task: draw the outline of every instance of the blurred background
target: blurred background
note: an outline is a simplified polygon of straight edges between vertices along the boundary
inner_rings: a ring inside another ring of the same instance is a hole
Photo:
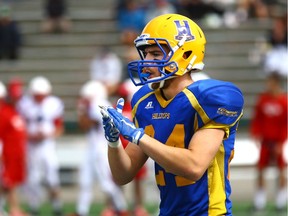
[[[133,47],[133,41],[143,27],[150,18],[163,13],[180,13],[191,18],[200,25],[206,36],[207,41],[204,74],[212,78],[234,82],[243,91],[245,99],[244,115],[239,124],[239,132],[236,140],[234,157],[231,170],[232,198],[236,211],[235,215],[252,215],[253,198],[256,191],[257,170],[256,166],[259,156],[259,149],[251,138],[249,130],[255,104],[258,96],[265,88],[265,79],[270,72],[275,71],[281,74],[283,79],[281,84],[286,93],[286,85],[288,65],[287,52],[287,1],[283,0],[157,0],[68,0],[64,1],[24,0],[0,0],[0,12],[1,20],[5,19],[15,23],[13,27],[14,36],[1,37],[0,80],[5,83],[16,77],[22,79],[25,89],[33,77],[41,75],[49,79],[53,87],[53,93],[63,100],[65,107],[64,117],[65,133],[57,139],[57,153],[60,163],[60,175],[64,201],[71,203],[76,202],[77,192],[77,179],[79,164],[82,158],[86,143],[84,132],[79,127],[77,120],[77,102],[81,86],[87,81],[93,79],[101,80],[107,86],[111,103],[117,98],[120,84],[128,78],[126,67],[127,62],[138,58]],[[265,173],[268,195],[268,207],[258,215],[287,215],[287,209],[280,212],[274,211],[274,202],[277,189],[277,170],[274,166],[270,166]],[[145,203],[155,205],[157,210],[158,192],[154,182],[153,165],[149,160],[148,165],[149,170],[145,185]],[[95,184],[95,203],[103,203],[102,193]],[[129,184],[124,189],[128,199],[132,199]],[[104,70],[111,64],[115,66],[110,74]],[[285,161],[288,157],[287,142],[284,149]],[[54,12],[49,11],[49,4],[53,4]],[[103,69],[102,74],[98,74],[99,67]],[[13,49],[5,53],[1,51]],[[14,45],[7,48],[7,44]]]

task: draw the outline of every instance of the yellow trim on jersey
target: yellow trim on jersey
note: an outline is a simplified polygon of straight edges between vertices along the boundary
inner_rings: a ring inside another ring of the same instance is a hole
[[[153,91],[149,93],[140,98],[135,105],[132,110],[132,118],[134,119],[134,123],[136,127],[139,127],[139,124],[136,118],[134,118],[136,113],[136,111],[138,107],[140,102],[141,102],[151,95],[155,93]]]
[[[157,89],[156,91],[155,89],[155,93],[156,99],[157,99],[159,103],[162,108],[166,108],[169,104],[174,98],[174,97],[168,100],[165,100],[162,95],[161,93],[161,89]]]
[[[226,213],[225,198],[226,200],[225,187],[224,165],[225,155],[225,151],[223,143],[222,143],[214,159],[209,167],[207,172],[208,174],[208,186],[209,200],[209,204],[208,215],[223,215]]]
[[[183,91],[186,96],[187,94],[187,97],[190,102],[194,108],[200,116],[202,120],[205,123],[203,124],[207,124],[210,120],[209,118],[201,106],[198,102],[197,98],[195,96],[191,91],[186,88]]]
[[[218,124],[213,121],[210,122],[202,127],[202,128],[206,128],[210,129],[208,128],[216,129],[220,129],[224,130],[225,134],[224,135],[224,139],[227,139],[228,138],[230,134],[230,130],[229,130],[231,126],[228,125],[228,126],[225,124]],[[234,125],[233,123],[232,125]]]

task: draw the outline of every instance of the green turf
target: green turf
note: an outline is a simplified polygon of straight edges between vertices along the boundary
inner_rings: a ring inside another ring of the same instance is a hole
[[[271,203],[269,203],[265,209],[266,210],[260,211],[254,211],[252,207],[251,203],[247,202],[241,203],[234,202],[233,207],[233,216],[287,216],[287,209],[280,211],[276,210],[275,206]],[[93,204],[91,207],[90,212],[90,216],[98,216],[103,209],[105,207],[101,204]],[[40,214],[42,216],[53,216],[51,208],[52,207],[48,204],[50,203],[46,203],[42,206]],[[158,207],[156,203],[155,204],[151,203],[152,204],[146,204],[146,206],[145,206],[147,210],[151,215],[152,216],[156,216],[158,211]],[[64,206],[64,216],[74,212],[75,210],[75,203],[66,203]],[[24,205],[24,208],[27,209],[27,205]]]
[[[101,212],[104,208],[104,205],[100,203],[95,203],[91,206],[90,211],[90,216],[99,216]],[[49,203],[44,203],[46,204],[43,204],[39,212],[40,216],[53,216],[53,214],[51,206]],[[65,202],[63,212],[64,210],[64,216],[68,215],[75,212],[75,203],[66,203]],[[157,204],[148,204],[144,206],[151,215],[152,216],[156,216],[157,214],[158,208]],[[29,213],[28,208],[26,204],[23,204],[23,208]],[[130,209],[132,209],[131,207]]]
[[[277,210],[274,204],[269,203],[265,209],[261,211],[255,211],[251,203],[235,203],[234,201],[233,208],[233,216],[287,216],[287,209],[279,211],[280,210]]]

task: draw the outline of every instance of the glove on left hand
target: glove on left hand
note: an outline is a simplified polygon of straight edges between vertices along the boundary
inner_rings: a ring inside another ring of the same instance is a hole
[[[134,124],[127,118],[123,116],[120,112],[116,111],[119,109],[118,108],[117,106],[117,110],[111,107],[108,107],[107,110],[108,113],[111,118],[112,119],[115,126],[120,132],[124,137],[126,139],[133,143],[138,145],[139,143],[140,138],[144,135],[144,130],[141,128],[136,128]],[[124,99],[120,98],[118,101],[122,99],[123,101],[123,106],[124,104]]]
[[[113,122],[113,120],[109,115],[107,111],[107,107],[100,106],[101,110],[102,117],[104,130],[105,132],[105,137],[108,142],[108,145],[111,147],[115,148],[119,146],[120,145],[119,141],[119,137],[120,133],[119,131],[115,126]],[[123,106],[124,104],[124,100],[122,99],[121,101],[120,98],[117,102],[116,108],[119,113],[122,113]]]

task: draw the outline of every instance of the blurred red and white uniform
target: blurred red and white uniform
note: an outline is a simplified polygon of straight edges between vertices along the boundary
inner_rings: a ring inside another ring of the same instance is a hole
[[[17,110],[15,105],[11,103],[7,103],[2,96],[4,95],[3,85],[0,91],[1,104],[0,107],[0,134],[1,152],[0,156],[1,160],[1,167],[0,174],[1,172],[0,181],[1,187],[6,188],[13,188],[24,183],[26,175],[26,133],[25,122],[19,114]],[[12,93],[9,91],[10,95]]]
[[[2,187],[7,188],[14,187],[23,183],[25,179],[26,175],[26,128],[24,120],[18,112],[15,105],[13,103],[9,103],[2,101],[0,107],[0,143],[2,143],[1,166],[1,177],[0,181]],[[14,89],[16,90],[18,89],[13,87],[15,86],[9,85],[9,94],[13,96],[18,96],[17,92],[13,91]]]
[[[255,114],[252,119],[251,124],[251,134],[255,137],[259,137],[261,144],[260,154],[258,164],[258,168],[261,169],[265,168],[276,163],[279,169],[284,169],[286,165],[283,148],[286,140],[287,140],[287,97],[286,93],[281,94],[274,96],[268,93],[262,93],[259,97],[257,103],[255,107]]]
[[[285,208],[287,204],[287,176],[286,172],[287,164],[284,158],[284,146],[287,139],[287,92],[282,90],[281,75],[276,72],[271,72],[266,78],[265,89],[258,97],[254,108],[254,112],[251,119],[250,132],[249,130],[251,136],[260,147],[260,153],[258,163],[258,167],[257,190],[254,197],[254,207],[259,210],[264,209],[267,203],[267,195],[264,174],[264,170],[271,165],[276,165],[277,171],[277,178],[278,182],[277,187],[277,192],[275,199],[276,208],[280,210]]]
[[[27,159],[28,164],[27,183],[28,200],[29,204],[32,209],[38,209],[42,200],[42,191],[41,186],[43,179],[49,188],[58,188],[60,184],[58,169],[59,169],[58,160],[56,153],[56,142],[55,138],[59,136],[63,133],[63,119],[64,105],[61,99],[50,94],[52,89],[50,82],[45,77],[36,77],[31,80],[29,87],[29,94],[24,96],[19,103],[19,110],[26,121],[28,134]]]
[[[95,81],[89,81],[83,85],[80,91],[80,98],[78,102],[78,117],[80,126],[88,132],[86,133],[88,144],[85,155],[83,159],[83,162],[80,168],[79,178],[80,192],[76,208],[79,215],[88,215],[91,203],[93,190],[93,184],[97,181],[103,191],[111,200],[115,211],[119,212],[123,212],[127,210],[127,204],[123,192],[119,186],[114,183],[109,166],[107,152],[108,145],[104,135],[104,130],[102,126],[102,114],[101,116],[99,105],[108,106],[112,104],[108,101],[108,95],[106,87],[101,82]]]
[[[0,215],[6,215],[5,208],[5,203],[9,210],[9,216],[27,216],[22,209],[18,198],[17,189],[25,182],[26,176],[26,148],[27,138],[25,122],[17,110],[17,103],[22,95],[22,81],[18,79],[13,79],[8,82],[7,95],[5,86],[0,81],[0,144],[1,148],[0,159],[0,191],[2,192],[0,198]]]

